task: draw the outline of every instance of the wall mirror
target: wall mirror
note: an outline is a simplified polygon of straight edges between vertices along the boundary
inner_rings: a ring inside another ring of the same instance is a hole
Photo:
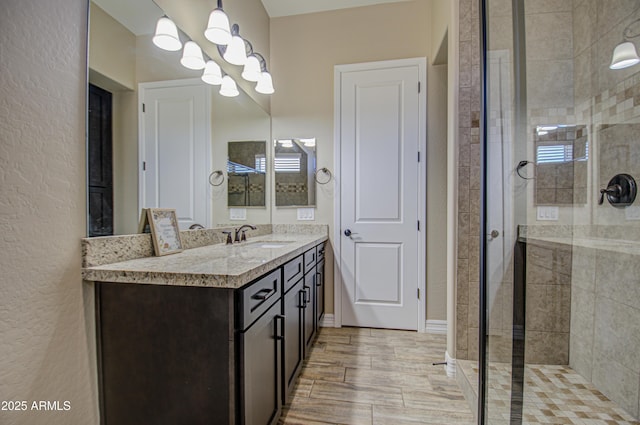
[[[580,125],[539,125],[534,130],[534,140],[536,163],[535,182],[535,205],[582,205],[586,203],[587,193],[587,165],[589,157],[589,146],[586,126]]]
[[[227,142],[231,140],[270,140],[271,125],[269,114],[240,88],[238,97],[224,97],[218,94],[219,86],[209,86],[200,80],[201,71],[184,68],[180,63],[182,51],[170,52],[158,48],[151,42],[157,20],[166,13],[151,0],[124,1],[120,0],[95,0],[90,3],[89,70],[88,169],[88,236],[136,233],[141,207],[176,208],[182,230],[195,223],[208,227],[229,223],[227,183],[213,187],[209,182],[209,175],[217,170],[227,174]],[[203,125],[200,136],[204,141],[201,147],[196,146],[191,139],[180,136],[169,143],[179,124],[194,119],[188,112],[192,98],[188,93],[189,87],[206,107],[196,120]],[[261,209],[247,211],[247,222],[254,224],[270,224],[270,186],[266,180]],[[159,133],[149,136],[147,118],[151,114],[169,118],[156,124]],[[162,103],[162,97],[154,94],[156,89],[169,90],[175,102]],[[154,140],[155,145],[148,153],[141,141],[144,135]],[[155,187],[171,187],[173,191],[171,196],[156,193]],[[182,32],[181,36],[183,43],[188,39]],[[199,160],[198,164],[188,163],[192,159]],[[179,0],[166,0],[169,5]]]
[[[274,159],[275,203],[276,207],[295,207],[316,206],[316,187],[315,183],[316,161],[316,138],[300,138],[298,139],[280,139],[274,140]]]
[[[227,164],[228,186],[228,207],[265,207],[266,179],[266,141],[237,141],[228,143],[228,159]]]

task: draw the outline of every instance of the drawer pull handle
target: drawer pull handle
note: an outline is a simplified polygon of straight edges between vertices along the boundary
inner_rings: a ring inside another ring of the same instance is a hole
[[[276,289],[273,289],[265,288],[252,295],[252,299],[261,300],[266,300],[272,296],[276,293]]]
[[[317,287],[321,287],[322,285],[321,273],[317,272],[316,273],[316,285]]]

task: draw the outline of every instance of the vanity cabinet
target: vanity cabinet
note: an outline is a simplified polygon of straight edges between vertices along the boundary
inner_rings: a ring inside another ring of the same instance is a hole
[[[313,341],[325,306],[321,300],[324,260],[318,258],[323,243],[239,289],[147,284],[96,282],[96,306],[97,342],[101,425],[135,425],[146,423],[157,425],[189,424],[274,425],[278,422],[283,403],[293,386]]]

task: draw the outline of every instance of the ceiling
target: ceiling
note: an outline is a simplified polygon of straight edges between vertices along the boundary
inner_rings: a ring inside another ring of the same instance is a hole
[[[262,0],[263,5],[271,18],[277,17],[295,15],[348,8],[367,6],[376,4],[400,2],[408,0]]]
[[[108,0],[92,0],[102,9],[121,23],[137,36],[152,33],[155,29],[155,23],[163,14],[162,10],[152,1]],[[267,12],[271,18],[278,17],[357,7],[386,3],[400,2],[409,0],[261,0]]]

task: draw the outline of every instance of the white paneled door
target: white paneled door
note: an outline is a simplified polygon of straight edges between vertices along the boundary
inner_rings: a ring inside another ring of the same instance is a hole
[[[180,228],[185,229],[196,223],[208,227],[210,223],[210,202],[208,178],[210,167],[210,90],[207,85],[198,80],[155,82],[140,84],[140,144],[139,148],[140,162],[140,208],[176,208]]]
[[[339,129],[340,145],[340,254],[340,272],[343,285],[341,307],[342,325],[415,330],[419,328],[419,301],[420,261],[424,262],[419,225],[421,191],[425,190],[421,180],[421,167],[419,156],[422,135],[420,114],[425,112],[420,106],[423,97],[418,93],[421,69],[417,62],[393,66],[386,62],[372,64],[369,69],[344,71],[340,73]]]

